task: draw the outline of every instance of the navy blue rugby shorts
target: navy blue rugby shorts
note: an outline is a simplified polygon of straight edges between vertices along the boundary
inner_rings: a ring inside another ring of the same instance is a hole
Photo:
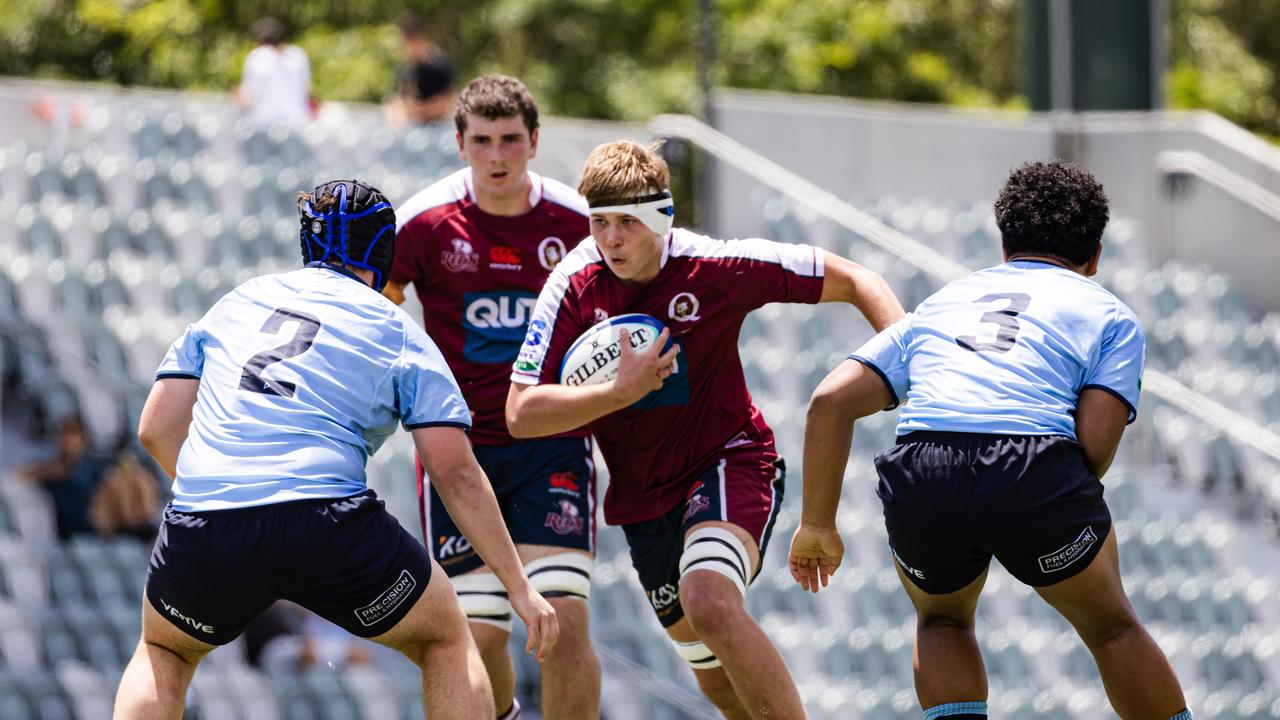
[[[425,590],[431,575],[431,561],[420,543],[402,528],[371,489],[345,498],[305,500],[239,509],[189,513],[167,507],[150,560],[146,588],[147,599],[162,616],[194,638],[217,646],[237,638],[250,621],[278,599],[293,601],[360,637],[373,637],[389,631],[406,615]]]
[[[595,553],[596,480],[590,440],[570,437],[524,440],[504,445],[474,446],[474,455],[492,484],[505,523],[514,543],[564,548]],[[422,504],[423,537],[431,554],[450,578],[483,567],[483,562],[451,517],[419,461],[418,466],[419,497]]]
[[[1101,483],[1086,466],[1081,446],[1066,436],[1024,436],[918,431],[899,437],[896,446],[878,453],[874,461],[880,478],[876,491],[882,501],[891,550],[900,569],[916,586],[930,594],[954,593],[970,584],[986,569],[993,555],[1016,579],[1035,587],[1049,586],[1073,576],[1088,567],[1100,549],[1112,525]]]

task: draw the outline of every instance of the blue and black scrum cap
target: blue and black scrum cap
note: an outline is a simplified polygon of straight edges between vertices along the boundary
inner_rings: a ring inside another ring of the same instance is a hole
[[[332,181],[315,188],[309,196],[302,196],[298,203],[301,226],[301,249],[304,262],[338,262],[349,267],[372,271],[375,275],[375,288],[380,291],[387,282],[394,257],[396,220],[393,208],[384,195],[374,187],[354,179]],[[322,212],[317,205],[325,208]]]
[[[672,226],[674,219],[674,204],[670,190],[661,190],[645,196],[604,201],[601,205],[591,205],[590,213],[623,213],[637,218],[650,230],[664,239]]]

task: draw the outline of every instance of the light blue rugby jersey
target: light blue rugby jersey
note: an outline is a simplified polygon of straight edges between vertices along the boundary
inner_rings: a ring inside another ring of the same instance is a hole
[[[230,509],[305,499],[346,497],[366,489],[365,463],[401,421],[406,429],[439,425],[471,427],[470,413],[452,375],[435,344],[405,312],[351,274],[336,268],[313,266],[286,273],[253,278],[226,295],[172,345],[157,373],[157,379],[172,377],[200,378],[190,431],[177,462],[173,507],[188,512]]]
[[[849,356],[879,371],[895,395],[895,404],[907,400],[896,427],[899,435],[919,430],[1022,435],[1064,435],[1075,438],[1074,412],[1080,392],[1089,387],[1101,388],[1120,398],[1130,408],[1129,423],[1135,419],[1145,351],[1145,338],[1133,311],[1097,283],[1071,270],[1038,261],[1015,261],[977,272],[949,284]]]

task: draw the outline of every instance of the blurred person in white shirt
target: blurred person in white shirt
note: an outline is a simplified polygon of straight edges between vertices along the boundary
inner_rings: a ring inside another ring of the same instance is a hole
[[[249,53],[245,60],[241,83],[236,94],[236,100],[246,111],[246,116],[255,126],[264,127],[278,123],[297,129],[306,125],[311,117],[310,91],[311,71],[308,58],[303,50],[296,46],[283,43],[285,28],[280,21],[272,17],[263,17],[253,24],[251,31],[260,45]]]

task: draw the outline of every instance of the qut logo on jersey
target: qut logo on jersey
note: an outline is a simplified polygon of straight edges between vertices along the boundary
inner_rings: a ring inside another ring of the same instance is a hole
[[[514,361],[525,338],[526,327],[532,315],[536,300],[536,294],[520,291],[496,291],[498,292],[465,293],[463,297],[463,326],[466,332],[465,343],[463,350],[464,356],[469,361],[485,363],[510,363]]]

